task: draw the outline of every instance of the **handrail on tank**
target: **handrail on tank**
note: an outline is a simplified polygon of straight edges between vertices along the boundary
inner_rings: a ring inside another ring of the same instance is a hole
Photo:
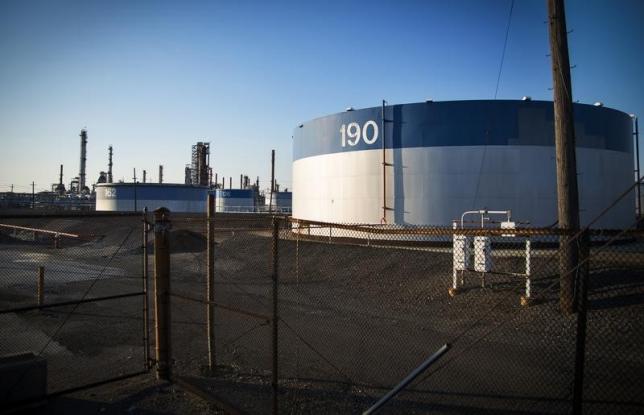
[[[498,211],[483,209],[477,210],[467,211],[462,214],[460,223],[461,225],[461,230],[464,226],[464,218],[466,215],[477,214],[481,214],[481,228],[483,228],[486,217],[486,215],[506,215],[508,223],[511,221],[511,210],[502,210]]]

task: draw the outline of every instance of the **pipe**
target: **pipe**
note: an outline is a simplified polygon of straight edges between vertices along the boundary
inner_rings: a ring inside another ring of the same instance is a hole
[[[385,109],[386,101],[382,99],[382,108],[381,112],[382,120],[381,125],[382,123],[382,165],[383,185],[382,183],[383,191],[383,203],[382,207],[383,211],[383,215],[381,221],[382,222],[386,223],[386,213],[387,209],[386,200],[386,165],[387,167],[386,158],[386,138]]]
[[[636,164],[637,182],[639,183],[641,174],[640,169],[639,144],[639,139],[638,118],[634,116],[635,129],[634,133],[636,150]],[[641,196],[640,191],[641,193],[641,188],[640,184],[638,184],[636,188],[637,205],[638,221],[642,217]]]
[[[445,344],[427,359],[418,367],[415,369],[404,379],[389,392],[367,410],[363,412],[363,415],[370,415],[375,413],[385,404],[407,386],[435,362],[444,355],[446,351],[450,348],[450,344]]]

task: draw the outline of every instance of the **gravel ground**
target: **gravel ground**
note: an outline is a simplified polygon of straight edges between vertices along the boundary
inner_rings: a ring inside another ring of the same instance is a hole
[[[453,345],[448,353],[384,409],[383,413],[569,413],[575,346],[576,317],[562,316],[557,307],[556,263],[545,249],[533,258],[534,292],[540,295],[540,302],[528,308],[518,305],[524,280],[506,275],[492,275],[481,289],[479,275],[467,275],[465,291],[453,298],[446,294],[451,282],[451,254],[443,249],[369,247],[297,240],[285,233],[280,245],[279,329],[280,405],[282,413],[360,413],[444,343]],[[270,413],[271,327],[267,320],[272,312],[271,245],[268,219],[241,215],[216,219],[215,295],[216,373],[208,373],[204,304],[189,299],[204,299],[205,288],[204,222],[188,216],[176,216],[171,236],[172,262],[172,340],[173,371],[208,392],[249,413]],[[140,217],[96,218],[64,218],[12,219],[13,223],[83,234],[87,238],[67,242],[60,251],[51,249],[48,241],[31,241],[7,235],[1,239],[0,264],[5,282],[0,284],[0,307],[33,303],[34,268],[41,262],[52,264],[45,297],[54,302],[88,293],[99,296],[141,290]],[[640,413],[644,408],[642,378],[644,374],[644,262],[642,244],[631,243],[596,255],[591,281],[585,407],[588,413]],[[0,351],[31,345],[34,350],[42,347],[55,335],[44,351],[50,360],[51,389],[136,371],[143,365],[141,298],[132,298],[80,306],[69,319],[70,308],[15,314],[3,318]],[[58,399],[51,409],[65,414],[65,404],[78,404],[80,412],[106,411],[152,413],[200,413],[219,410],[145,376]],[[495,268],[510,272],[522,271],[523,263],[515,248],[495,258]],[[74,269],[89,277],[78,277]]]

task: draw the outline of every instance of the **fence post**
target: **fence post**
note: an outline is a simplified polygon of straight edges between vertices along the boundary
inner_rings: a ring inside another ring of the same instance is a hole
[[[272,411],[273,415],[278,414],[278,321],[279,317],[278,312],[278,293],[279,277],[278,273],[279,259],[279,235],[280,219],[277,217],[273,217],[272,248],[272,281],[273,285],[272,300],[273,304],[272,317]]]
[[[37,302],[40,307],[44,304],[44,280],[45,270],[44,266],[39,266],[38,269],[37,291]]]
[[[214,372],[216,365],[215,351],[214,312],[214,247],[215,243],[214,236],[215,195],[209,192],[207,202],[207,288],[207,322],[208,354],[208,361],[210,373]]]
[[[170,358],[170,303],[169,299],[170,285],[170,267],[169,230],[171,225],[169,217],[170,211],[166,208],[162,207],[154,211],[154,285],[155,307],[155,325],[157,372],[157,379],[169,380],[171,371],[169,362]]]
[[[589,253],[590,245],[589,231],[585,229],[579,237],[577,246],[579,262],[577,286],[578,292],[578,301],[577,305],[578,309],[577,322],[575,360],[572,411],[573,415],[582,414],[583,394],[583,384],[585,360],[586,333],[587,323],[588,287],[589,283],[590,257]]]
[[[142,257],[142,274],[143,296],[143,335],[145,368],[150,370],[149,330],[149,307],[148,288],[149,278],[148,255],[149,224],[147,217],[148,210],[146,206],[143,211],[142,250],[143,248]]]
[[[559,250],[559,263],[560,285],[560,296],[559,300],[561,309],[563,313],[568,314],[574,313],[576,308],[575,294],[575,282],[579,280],[578,274],[579,270],[577,267],[579,263],[579,253],[577,250],[576,243],[578,240],[573,239],[574,231],[566,228],[564,232],[560,237]]]

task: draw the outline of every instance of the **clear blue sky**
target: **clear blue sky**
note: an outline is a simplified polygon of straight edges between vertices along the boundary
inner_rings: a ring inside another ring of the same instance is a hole
[[[97,180],[99,170],[107,170],[107,145],[112,144],[115,150],[114,178],[131,180],[133,168],[146,171],[156,181],[159,163],[165,166],[165,182],[183,182],[183,166],[189,162],[191,145],[198,140],[211,141],[213,170],[239,184],[239,175],[260,176],[264,188],[270,176],[270,149],[277,149],[276,179],[286,187],[291,187],[291,134],[299,122],[340,111],[349,105],[358,108],[378,105],[382,98],[393,104],[421,101],[429,97],[439,100],[490,99],[494,94],[511,0],[350,2],[212,1],[0,1],[0,191],[6,191],[13,182],[17,191],[29,190],[32,179],[40,190],[57,181],[59,163],[65,164],[65,183],[79,172],[79,129],[88,127],[88,183]],[[600,100],[610,107],[644,116],[644,2],[570,0],[566,2],[571,56],[574,100],[589,103]],[[517,99],[526,94],[541,100],[552,98],[545,0],[516,0],[498,98]]]

